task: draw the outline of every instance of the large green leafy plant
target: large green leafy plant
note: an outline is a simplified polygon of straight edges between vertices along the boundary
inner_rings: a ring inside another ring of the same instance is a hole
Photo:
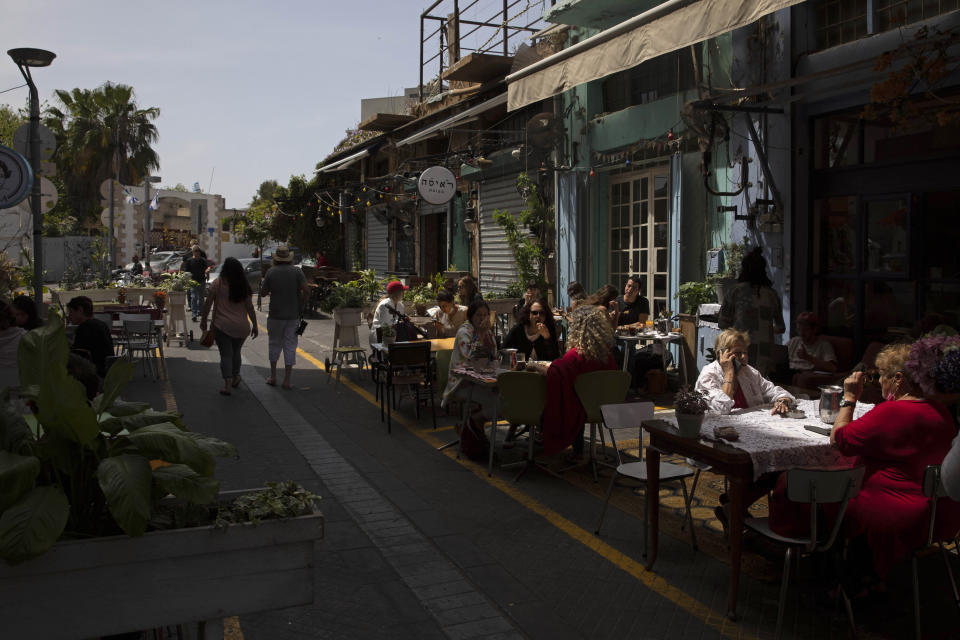
[[[22,395],[33,399],[37,412],[25,415],[9,402],[0,405],[0,556],[12,564],[42,554],[60,539],[109,535],[124,532],[134,537],[145,533],[156,503],[170,494],[192,504],[208,504],[218,496],[219,482],[214,479],[215,456],[236,456],[236,447],[220,440],[189,431],[175,412],[154,411],[148,404],[122,402],[120,392],[133,376],[134,364],[119,360],[108,371],[102,393],[89,402],[83,385],[66,371],[69,351],[62,319],[53,311],[46,326],[31,331],[21,339],[18,355]]]

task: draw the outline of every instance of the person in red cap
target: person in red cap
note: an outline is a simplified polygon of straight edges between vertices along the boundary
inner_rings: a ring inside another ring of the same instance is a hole
[[[380,329],[387,327],[394,327],[397,323],[400,315],[405,314],[405,309],[402,300],[403,292],[409,288],[396,279],[387,284],[386,292],[387,294],[378,304],[373,314],[372,327],[374,334]],[[375,335],[371,335],[371,342],[378,341]]]
[[[817,317],[813,312],[805,311],[798,316],[797,321],[798,335],[790,339],[788,343],[789,365],[792,371],[814,371],[835,372],[838,366],[836,356],[831,343],[818,335],[817,331],[819,322]]]

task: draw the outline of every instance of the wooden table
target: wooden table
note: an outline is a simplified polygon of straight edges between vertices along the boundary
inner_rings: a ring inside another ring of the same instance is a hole
[[[746,490],[753,478],[753,464],[748,453],[723,443],[681,437],[676,427],[667,421],[654,419],[643,423],[650,436],[646,459],[648,476],[647,497],[649,532],[649,547],[646,568],[651,571],[658,555],[659,511],[659,469],[661,452],[677,454],[710,465],[715,472],[725,475],[729,479],[728,495],[730,499],[728,531],[730,554],[730,574],[727,616],[735,621],[741,565],[744,514],[746,509],[745,500]]]

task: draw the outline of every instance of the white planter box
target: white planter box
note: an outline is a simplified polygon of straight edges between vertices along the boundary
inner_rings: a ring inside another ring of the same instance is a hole
[[[324,535],[322,513],[298,518],[237,525],[221,530],[208,527],[152,532],[138,538],[117,536],[59,543],[45,554],[13,567],[0,561],[0,596],[3,638],[75,639],[153,628],[165,625],[216,620],[224,617],[314,603],[314,545]]]

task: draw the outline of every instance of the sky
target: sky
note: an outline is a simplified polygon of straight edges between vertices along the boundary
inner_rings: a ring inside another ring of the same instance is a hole
[[[58,55],[51,66],[32,70],[41,100],[54,101],[54,89],[94,88],[108,81],[134,86],[139,107],[159,107],[157,150],[163,187],[199,182],[204,192],[223,194],[228,208],[246,207],[261,182],[272,178],[285,185],[291,175],[311,175],[315,167],[360,119],[360,98],[400,95],[405,87],[417,86],[419,70],[419,16],[429,0],[353,0],[345,3],[328,0],[212,0],[144,2],[140,0],[32,0],[4,3],[0,25],[0,49],[31,47],[50,50]],[[14,62],[4,54],[0,60],[0,92],[24,83]],[[27,104],[27,87],[0,93],[0,102],[18,108]]]

